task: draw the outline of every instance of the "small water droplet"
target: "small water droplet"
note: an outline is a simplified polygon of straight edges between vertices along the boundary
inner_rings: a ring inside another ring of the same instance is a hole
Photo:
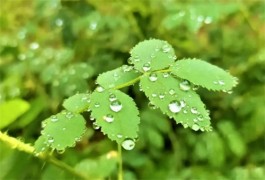
[[[106,122],[110,123],[114,121],[114,119],[113,115],[109,114],[107,114],[107,115],[103,117]]]
[[[57,151],[59,154],[63,154],[65,151],[65,149],[61,150],[57,150]]]
[[[173,101],[171,101],[168,106],[169,110],[174,113],[176,113],[180,112],[182,108],[179,102],[175,100]]]
[[[128,72],[132,70],[134,68],[132,66],[124,65],[122,67],[123,72]]]
[[[157,94],[154,93],[150,95],[153,97],[157,97]]]
[[[122,105],[120,101],[119,100],[116,100],[112,101],[110,105],[110,109],[115,112],[119,112],[122,108]]]
[[[157,74],[155,73],[151,73],[149,76],[149,80],[153,82],[155,82],[157,79]]]
[[[135,143],[134,140],[130,139],[125,139],[122,143],[122,147],[126,150],[131,150],[135,147]]]
[[[150,63],[145,63],[143,66],[143,70],[146,72],[150,70],[151,68],[151,67]]]
[[[212,81],[214,82],[212,83],[217,85],[219,83],[216,81]]]
[[[174,95],[175,94],[175,90],[174,89],[170,89],[169,92],[170,95]]]
[[[133,64],[133,58],[131,57],[129,57],[127,61],[129,65],[130,64]]]
[[[66,118],[70,119],[74,116],[72,112],[67,112],[66,114]]]
[[[192,128],[194,131],[198,131],[200,128],[198,124],[194,124],[193,123]]]
[[[160,99],[164,99],[165,95],[164,93],[160,93],[159,96]]]
[[[165,72],[163,74],[164,79],[165,78],[169,77],[169,73]]]
[[[208,16],[207,16],[204,21],[205,24],[210,24],[212,22],[213,18]]]
[[[51,115],[51,122],[57,122],[58,120],[57,116],[53,115],[52,117]]]
[[[197,89],[198,91],[199,86],[197,85],[193,85],[192,90],[196,91]]]
[[[190,87],[190,82],[186,80],[183,80],[179,85],[181,90],[186,91],[190,90],[191,86]]]
[[[223,85],[221,86],[225,85],[224,81],[222,80],[220,80],[218,81],[219,85]]]
[[[117,98],[115,94],[110,94],[109,97],[109,101],[112,101],[110,102],[117,100]]]
[[[164,44],[166,45],[163,45],[162,50],[164,53],[168,53],[171,49],[169,45],[168,44]]]
[[[203,120],[203,115],[201,114],[198,115],[198,120],[201,121]]]
[[[54,142],[54,138],[53,137],[49,137],[48,139],[48,143],[53,143]]]
[[[185,109],[184,111],[183,109],[183,113],[186,114],[189,112]]]
[[[96,119],[94,117],[90,116],[90,121],[94,121]]]
[[[92,125],[93,129],[98,130],[100,127],[95,121]]]
[[[198,114],[197,108],[193,107],[191,109],[191,113],[194,114]]]
[[[101,86],[98,86],[96,89],[96,91],[101,92],[105,91],[103,90],[105,89]]]
[[[186,123],[184,124],[183,125],[184,128],[188,128],[188,124]]]
[[[133,60],[136,62],[139,62],[140,60],[139,56],[137,55],[136,55]]]
[[[93,105],[97,108],[100,107],[100,103],[97,102]]]
[[[121,139],[123,136],[122,134],[117,134],[117,138]]]

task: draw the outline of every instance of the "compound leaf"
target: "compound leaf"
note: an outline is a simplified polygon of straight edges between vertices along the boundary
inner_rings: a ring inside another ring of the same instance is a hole
[[[90,94],[80,93],[82,94],[77,94],[72,96],[65,100],[63,104],[64,108],[68,110],[69,111],[76,112],[74,113],[79,113],[84,111],[88,109],[90,101]]]
[[[110,139],[121,143],[127,139],[134,139],[137,137],[138,125],[140,121],[139,114],[138,110],[135,103],[132,98],[122,92],[118,90],[108,89],[110,90],[105,90],[101,92],[95,91],[91,94],[91,100],[90,107],[91,111],[91,116],[96,119],[96,124],[100,127],[102,132],[107,135]]]
[[[173,49],[172,46],[165,41],[154,39],[150,39],[152,40],[146,40],[137,44],[130,52],[131,56],[129,59],[129,63],[132,63],[136,69],[142,72],[152,71],[162,69],[167,67],[175,61],[176,57]]]
[[[182,81],[173,77],[167,73],[155,72],[150,74],[146,74],[141,78],[140,83],[141,88],[149,99],[151,104],[155,106],[160,108],[162,112],[166,114],[170,117],[175,119],[177,123],[181,123],[185,128],[190,127],[196,131],[200,129],[202,131],[206,130],[207,131],[211,130],[209,114],[200,98],[190,87],[186,82],[187,81]]]
[[[111,71],[109,71],[98,76],[97,81],[98,84],[107,89],[108,88],[112,88],[117,87],[123,84],[127,83],[132,80],[140,76],[140,74],[134,70],[132,66],[124,65],[123,66],[118,68]]]
[[[173,74],[183,79],[186,79],[193,83],[193,84],[201,86],[206,88],[210,90],[221,90],[226,92],[231,90],[237,83],[237,79],[229,74],[229,73],[218,67],[201,60],[195,59],[185,59],[177,61],[176,61],[172,67],[171,68]]]
[[[85,131],[86,127],[85,119],[79,114],[74,113],[69,111],[63,111],[59,113],[55,115],[54,115],[43,121],[43,125],[44,129],[40,132],[43,134],[41,135],[45,137],[45,144],[46,144],[52,148],[59,150],[63,150],[67,147],[73,147],[77,141],[79,141],[81,137]]]

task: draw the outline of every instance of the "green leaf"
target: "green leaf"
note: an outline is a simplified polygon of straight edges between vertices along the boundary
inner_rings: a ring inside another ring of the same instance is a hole
[[[229,73],[218,67],[210,64],[204,61],[196,59],[185,59],[177,61],[176,61],[174,65],[169,69],[171,69],[173,74],[183,79],[186,79],[193,83],[193,84],[201,86],[206,88],[210,90],[221,90],[227,92],[231,90],[237,83],[237,79],[229,74]]]
[[[77,94],[70,97],[64,101],[63,106],[63,107],[69,111],[76,112],[74,113],[79,113],[84,111],[88,109],[90,101],[90,94],[87,94],[83,93],[81,94]]]
[[[75,166],[75,169],[85,174],[91,179],[98,179],[105,178],[111,175],[112,172],[116,169],[117,163],[116,153],[112,152],[107,153],[109,154],[104,155],[97,159],[85,159],[83,160]]]
[[[77,141],[79,141],[81,137],[84,133],[86,128],[85,119],[79,114],[73,113],[69,111],[62,111],[62,112],[52,116],[44,121],[43,124],[44,128],[41,132],[43,137],[44,136],[46,141],[45,143],[52,148],[59,150],[63,150],[67,147],[73,147]]]
[[[171,45],[169,44],[165,41],[154,39],[150,39],[152,40],[146,40],[137,44],[130,52],[131,56],[129,59],[129,63],[132,63],[136,69],[142,72],[152,71],[166,68],[167,67],[171,64],[173,63],[176,58],[174,51]]]
[[[118,68],[111,71],[109,71],[98,76],[97,81],[98,84],[107,89],[108,88],[112,88],[117,87],[121,85],[125,84],[131,81],[140,76],[140,74],[134,70],[132,66],[124,65],[123,66]]]
[[[7,126],[13,122],[30,108],[30,106],[28,102],[21,99],[15,99],[8,101],[1,104],[0,105],[1,118],[0,125],[0,129],[1,129]]]
[[[160,108],[162,112],[166,114],[170,117],[175,119],[177,123],[181,123],[185,127],[191,127],[194,131],[200,130],[204,131],[204,130],[208,131],[211,130],[209,114],[200,98],[193,90],[189,89],[181,89],[181,81],[173,77],[167,73],[156,72],[156,73],[147,74],[143,76],[140,81],[140,85],[142,89],[152,104]]]
[[[101,127],[101,131],[105,134],[112,140],[116,141],[120,143],[127,139],[133,139],[137,138],[138,125],[140,121],[139,114],[138,110],[135,103],[132,98],[120,91],[111,89],[100,92],[94,91],[91,95],[91,101],[90,108],[92,111],[91,116],[96,119],[96,124]]]

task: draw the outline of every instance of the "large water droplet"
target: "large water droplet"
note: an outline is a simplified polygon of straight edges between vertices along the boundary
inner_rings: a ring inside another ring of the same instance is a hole
[[[54,116],[51,116],[50,120],[51,118],[51,122],[57,122],[58,120],[57,116],[53,115]]]
[[[114,121],[114,119],[113,115],[109,114],[108,113],[105,117],[104,115],[104,120],[109,123],[110,123]]]
[[[191,113],[194,114],[198,114],[197,108],[193,107],[191,109]]]
[[[190,87],[190,82],[186,80],[183,80],[179,85],[181,90],[186,91],[190,90],[191,86]]]
[[[117,100],[117,98],[115,94],[110,94],[109,97],[109,101],[113,101]]]
[[[155,73],[151,73],[149,76],[149,80],[153,82],[155,82],[157,79],[157,74]]]
[[[151,67],[150,63],[145,63],[143,66],[143,70],[146,72],[150,70],[151,68]]]
[[[130,139],[125,139],[122,143],[122,147],[126,150],[131,150],[135,147],[135,143],[134,140]]]
[[[174,113],[176,113],[180,112],[182,108],[179,102],[175,100],[173,101],[171,101],[168,106],[169,110]]]
[[[198,131],[200,128],[198,124],[193,124],[191,128],[195,131]]]
[[[122,108],[122,105],[120,101],[119,100],[116,100],[112,101],[110,105],[110,109],[115,112],[119,112]]]

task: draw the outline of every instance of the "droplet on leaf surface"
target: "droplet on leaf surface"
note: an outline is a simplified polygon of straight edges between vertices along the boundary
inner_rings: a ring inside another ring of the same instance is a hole
[[[180,103],[178,101],[174,100],[175,101],[171,101],[168,106],[169,110],[174,113],[176,113],[180,112],[182,108]]]
[[[110,105],[110,109],[115,112],[119,112],[122,108],[122,105],[120,101],[119,100],[115,100],[111,102]]]
[[[122,143],[122,147],[126,150],[131,150],[135,147],[135,143],[134,140],[130,139],[125,139]]]

